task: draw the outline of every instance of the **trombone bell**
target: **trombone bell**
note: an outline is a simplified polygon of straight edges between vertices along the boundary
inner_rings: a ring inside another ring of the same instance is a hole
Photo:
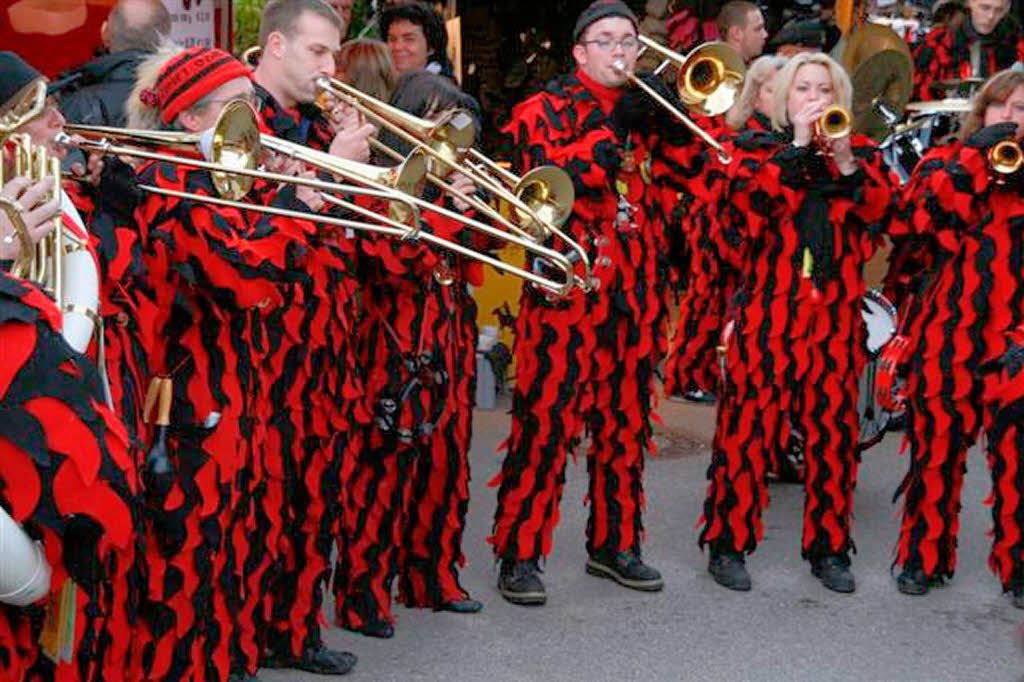
[[[209,150],[204,140],[200,140],[200,146],[208,159],[218,164],[231,168],[255,170],[257,166],[260,147],[260,134],[256,120],[256,116],[249,104],[242,100],[233,100],[225,105],[214,127],[210,130]],[[248,194],[254,183],[255,177],[232,174],[224,171],[211,171],[212,181],[220,196],[237,201]]]
[[[549,236],[549,230],[545,225],[562,225],[569,218],[575,199],[575,191],[570,178],[564,170],[554,166],[543,166],[531,170],[524,175],[515,186],[514,193],[521,202],[530,208],[540,223],[520,210],[515,211],[529,232],[542,238]]]
[[[1004,140],[991,147],[988,153],[988,159],[991,166],[994,171],[1002,175],[1008,175],[1018,172],[1024,165],[1024,157],[1020,144],[1011,140]]]
[[[700,45],[692,50],[681,62],[676,84],[680,99],[690,110],[705,116],[715,116],[723,113],[733,106],[741,90],[746,69],[742,58],[737,51],[725,43],[716,41]]]

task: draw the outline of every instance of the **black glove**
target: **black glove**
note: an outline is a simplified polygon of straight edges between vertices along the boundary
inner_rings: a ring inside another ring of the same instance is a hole
[[[999,123],[986,127],[982,128],[969,137],[966,142],[966,146],[987,150],[999,142],[1013,138],[1016,131],[1016,124],[1012,123]]]
[[[76,583],[88,589],[99,583],[103,578],[103,566],[99,556],[98,543],[103,534],[103,529],[96,521],[86,515],[74,515],[66,522],[63,537],[63,557],[65,566],[69,574]]]
[[[622,136],[629,132],[644,132],[661,131],[671,126],[680,125],[669,111],[635,84],[627,88],[614,107],[611,116],[617,132]],[[683,106],[662,78],[650,72],[636,73],[636,77],[679,110],[683,110]]]
[[[96,201],[98,209],[115,217],[118,222],[125,223],[130,221],[135,210],[143,198],[143,193],[138,187],[137,177],[133,168],[116,156],[108,155],[103,158],[103,168],[96,194]]]

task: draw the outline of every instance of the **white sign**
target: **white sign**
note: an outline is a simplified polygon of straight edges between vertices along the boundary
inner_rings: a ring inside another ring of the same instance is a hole
[[[215,47],[215,29],[214,16],[215,0],[163,0],[171,16],[171,40],[185,47],[199,46],[208,47]]]

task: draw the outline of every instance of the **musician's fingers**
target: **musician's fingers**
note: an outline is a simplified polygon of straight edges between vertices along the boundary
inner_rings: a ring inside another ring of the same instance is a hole
[[[0,195],[8,199],[15,200],[21,196],[32,183],[30,178],[23,176],[18,176],[9,180],[0,191]]]
[[[49,198],[52,192],[53,184],[48,180],[44,180],[33,183],[25,189],[23,193],[18,197],[18,201],[25,211],[32,211]]]
[[[59,213],[60,209],[59,201],[54,199],[25,215],[25,223],[28,228],[30,237],[35,244],[56,227],[56,223],[55,219]]]

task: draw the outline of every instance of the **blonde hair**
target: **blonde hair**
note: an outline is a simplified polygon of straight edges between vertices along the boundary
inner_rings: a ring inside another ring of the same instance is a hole
[[[138,66],[136,72],[136,81],[132,91],[125,105],[127,116],[127,128],[157,130],[163,127],[161,119],[159,106],[149,97],[144,97],[143,92],[155,92],[157,80],[161,70],[169,60],[186,49],[173,42],[166,40],[160,45],[155,53],[145,58]]]
[[[727,112],[725,118],[727,124],[735,130],[741,130],[754,112],[756,99],[758,99],[761,87],[776,75],[787,62],[787,58],[775,55],[766,55],[757,58],[748,67],[741,92],[735,103]]]
[[[780,71],[775,86],[773,113],[771,117],[773,129],[780,131],[790,125],[789,112],[787,111],[789,90],[799,69],[807,64],[824,66],[829,72],[835,94],[835,104],[851,110],[852,94],[852,84],[844,69],[834,60],[824,53],[818,52],[808,52],[794,55]]]
[[[336,76],[364,93],[383,101],[388,102],[397,80],[397,73],[393,65],[388,47],[383,41],[365,39],[357,39],[345,42],[336,55]]]
[[[1024,72],[1012,69],[1007,69],[997,73],[986,81],[975,95],[971,104],[971,110],[967,115],[963,126],[959,134],[960,140],[966,140],[983,127],[986,110],[991,104],[1005,102],[1018,87],[1024,86]]]

